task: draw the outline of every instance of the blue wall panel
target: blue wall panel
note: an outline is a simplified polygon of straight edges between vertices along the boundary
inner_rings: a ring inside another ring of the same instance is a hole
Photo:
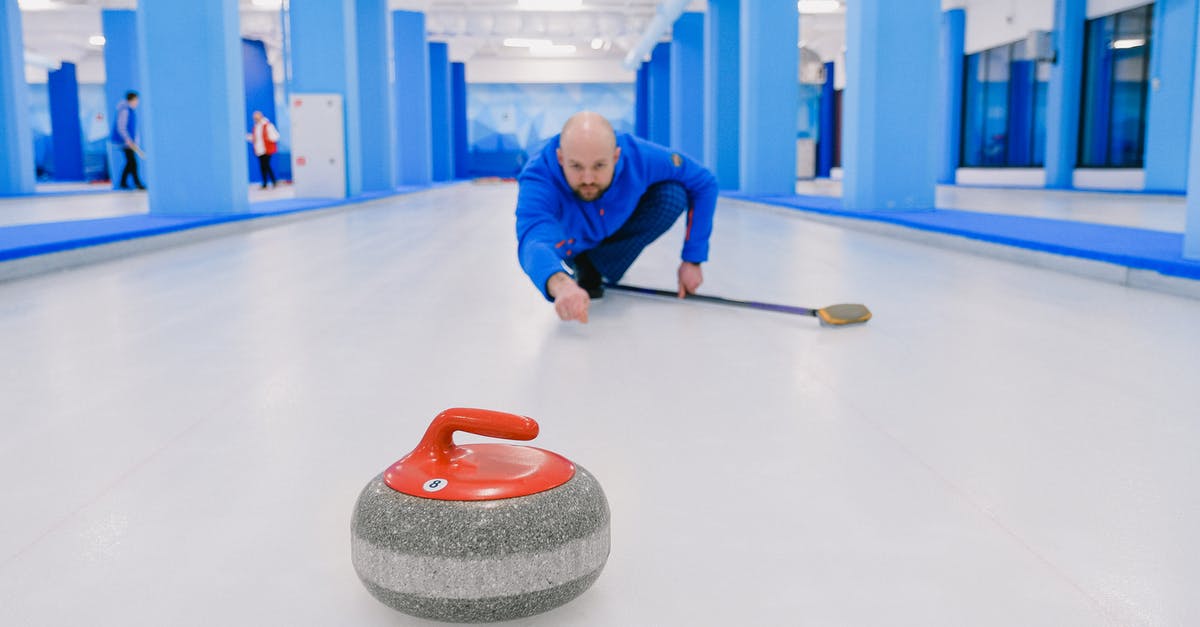
[[[470,173],[470,156],[468,126],[467,91],[467,85],[465,75],[465,63],[455,61],[451,66],[451,91],[453,126],[452,124],[454,167],[454,178],[459,179],[467,178]]]
[[[825,70],[825,81],[821,87],[819,110],[819,122],[817,154],[816,177],[830,177],[834,161],[836,104],[835,99],[835,62],[828,62],[824,64]]]
[[[961,161],[962,108],[964,67],[965,31],[966,18],[964,8],[944,11],[941,26],[940,67],[939,76],[941,80],[939,142],[941,150],[938,172],[938,183],[954,184],[956,180],[956,171]]]
[[[1061,189],[1073,188],[1073,175],[1078,153],[1080,100],[1083,78],[1084,46],[1084,32],[1086,12],[1086,0],[1055,0],[1055,38],[1058,61],[1052,65],[1047,97],[1046,146],[1045,170],[1047,187]]]
[[[690,12],[683,15],[673,24],[670,60],[670,145],[675,149],[699,161],[704,160],[704,104],[705,86],[704,63],[704,14]]]
[[[635,86],[635,116],[634,135],[647,140],[649,136],[649,63],[642,63],[637,70]]]
[[[799,19],[796,3],[789,2],[743,2],[740,8],[741,53],[740,60],[740,134],[739,169],[740,189],[746,193],[795,194],[796,165],[797,112],[799,107],[798,60],[797,44]]]
[[[709,0],[704,26],[704,162],[716,176],[720,189],[736,190],[739,184],[740,66],[740,0]]]
[[[21,14],[16,0],[0,0],[0,195],[30,194],[35,191],[34,145],[29,117],[29,98],[24,69],[24,52]]]
[[[670,142],[670,43],[660,43],[653,49],[651,58],[648,63],[647,110],[648,116],[647,137],[650,141],[667,146]]]
[[[389,61],[387,11],[387,0],[357,0],[356,7],[358,82],[360,105],[361,148],[360,159],[363,191],[385,191],[395,188],[394,143],[392,93],[389,83]]]
[[[415,185],[428,184],[432,179],[432,154],[430,142],[430,95],[429,58],[425,29],[425,17],[423,13],[408,11],[394,11],[393,16],[393,55],[395,66],[394,100],[397,144],[396,156],[398,169],[397,182],[402,185]]]
[[[204,3],[178,2],[174,0],[140,0],[138,7],[140,73],[144,87],[138,113],[140,130],[151,165],[147,170],[150,213],[171,215],[244,213],[248,210],[244,116],[245,102],[242,71],[243,57],[238,22],[237,0],[216,0]]]
[[[83,139],[80,117],[79,87],[74,63],[63,62],[59,70],[49,71],[47,83],[53,142],[53,158],[54,179],[60,181],[84,181],[83,162]]]
[[[1191,122],[1191,91],[1197,41],[1198,0],[1158,0],[1155,4],[1150,67],[1152,87],[1148,94],[1145,160],[1145,189],[1156,191],[1180,192],[1186,190],[1189,161],[1188,154]]]
[[[450,67],[447,44],[442,42],[429,42],[431,136],[433,181],[448,181],[453,179],[454,167],[450,73]]]

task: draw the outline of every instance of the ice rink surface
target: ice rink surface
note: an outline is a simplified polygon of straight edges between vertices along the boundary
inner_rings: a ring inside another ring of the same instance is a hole
[[[0,285],[0,495],[0,625],[422,625],[371,599],[350,566],[350,515],[360,488],[415,445],[434,414],[451,406],[477,406],[530,415],[542,424],[535,445],[562,453],[592,471],[607,491],[612,514],[612,554],[595,587],[565,606],[519,625],[1200,625],[1200,394],[1200,302],[833,227],[784,210],[721,200],[702,292],[810,307],[863,301],[876,315],[866,326],[830,330],[807,318],[613,293],[594,304],[589,325],[561,323],[517,266],[513,230],[516,186],[466,184],[381,201],[285,225]],[[671,289],[683,234],[681,222],[633,265],[628,282]]]

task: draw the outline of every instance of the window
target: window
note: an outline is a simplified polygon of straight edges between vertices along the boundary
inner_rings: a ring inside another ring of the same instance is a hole
[[[1147,101],[1148,70],[1153,4],[1088,21],[1086,33],[1086,55],[1078,166],[1143,168]]]
[[[965,68],[961,166],[966,167],[1034,167],[1043,165],[1045,149],[1045,111],[1049,64],[1027,58],[1025,41],[1021,41],[966,56]]]

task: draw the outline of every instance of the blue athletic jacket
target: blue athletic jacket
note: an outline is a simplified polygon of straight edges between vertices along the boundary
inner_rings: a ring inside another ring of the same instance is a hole
[[[622,133],[616,137],[621,152],[615,166],[613,181],[607,191],[594,202],[584,202],[574,195],[556,159],[560,136],[553,137],[525,166],[519,177],[519,192],[516,211],[516,230],[520,263],[531,280],[547,299],[546,282],[553,274],[564,270],[563,261],[597,246],[603,239],[617,231],[632,214],[640,198],[651,185],[665,181],[677,181],[685,187],[689,196],[688,226],[681,256],[684,261],[699,263],[707,260],[713,216],[718,196],[718,185],[712,173],[687,156],[656,144]]]
[[[123,100],[118,103],[116,110],[116,117],[113,122],[112,130],[110,136],[110,141],[115,144],[124,145],[127,140],[137,142],[137,131],[136,110],[128,105],[128,101]]]

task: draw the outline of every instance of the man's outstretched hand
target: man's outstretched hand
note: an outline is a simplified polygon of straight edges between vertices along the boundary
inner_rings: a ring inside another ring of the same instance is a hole
[[[703,281],[702,271],[700,265],[695,263],[685,261],[681,263],[678,272],[678,297],[683,298],[690,294],[694,294]]]
[[[568,274],[560,272],[553,275],[547,282],[547,291],[554,300],[555,310],[561,320],[566,321],[577,320],[585,325],[588,321],[588,311],[590,304],[590,298],[585,290],[578,286]]]

